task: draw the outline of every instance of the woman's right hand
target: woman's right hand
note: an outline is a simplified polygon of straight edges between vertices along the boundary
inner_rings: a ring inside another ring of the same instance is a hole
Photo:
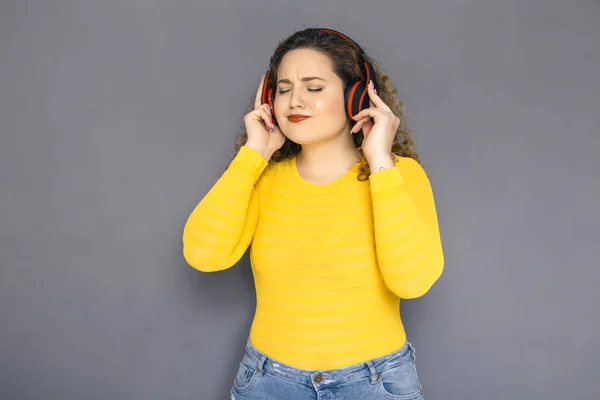
[[[265,75],[262,75],[260,83],[255,100],[255,109],[244,116],[245,125],[248,138],[245,145],[261,153],[268,162],[273,153],[282,147],[285,141],[285,137],[277,125],[273,124],[270,107],[267,103],[261,104],[261,98]]]

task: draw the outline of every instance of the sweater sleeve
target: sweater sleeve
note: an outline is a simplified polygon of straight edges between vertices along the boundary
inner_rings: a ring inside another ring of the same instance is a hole
[[[418,162],[408,157],[400,157],[394,167],[374,173],[369,176],[373,211],[375,240],[378,264],[386,286],[399,297],[407,299],[419,297],[425,294],[440,276],[444,266],[444,259],[434,199],[429,180],[424,170]]]
[[[228,269],[239,261],[247,249],[254,235],[259,215],[259,201],[257,183],[261,174],[268,164],[261,154],[246,146],[242,146],[237,154],[223,174],[197,205],[189,216],[184,226],[182,241],[184,258],[193,268],[206,272],[213,272]]]

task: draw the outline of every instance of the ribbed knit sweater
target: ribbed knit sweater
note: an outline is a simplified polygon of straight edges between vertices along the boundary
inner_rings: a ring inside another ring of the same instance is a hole
[[[409,157],[398,157],[394,167],[372,173],[366,181],[357,180],[358,162],[342,176],[331,183],[318,185],[303,179],[297,170],[295,158],[280,162],[267,162],[260,153],[244,145],[226,170],[190,214],[183,230],[183,254],[188,264],[201,271],[212,272],[227,269],[236,264],[250,246],[250,260],[256,289],[256,309],[248,337],[255,347],[274,360],[302,369],[335,369],[369,360],[397,350],[407,342],[399,307],[400,298],[416,298],[426,293],[442,273],[444,261],[433,194],[428,177],[419,163]]]

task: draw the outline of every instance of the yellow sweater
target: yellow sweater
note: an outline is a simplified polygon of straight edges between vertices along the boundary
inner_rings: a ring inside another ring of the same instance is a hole
[[[250,258],[256,292],[256,310],[248,338],[254,346],[272,359],[302,369],[334,369],[362,362],[397,350],[407,342],[399,311],[399,298],[414,298],[425,294],[442,273],[444,260],[432,190],[425,171],[414,159],[399,156],[395,167],[373,173],[367,181],[357,181],[358,162],[343,176],[329,184],[317,185],[304,180],[296,169],[295,159],[268,163],[256,150],[243,146],[228,168],[191,213],[183,230],[183,254],[188,264],[201,271],[212,272],[230,268],[239,261],[251,243]]]

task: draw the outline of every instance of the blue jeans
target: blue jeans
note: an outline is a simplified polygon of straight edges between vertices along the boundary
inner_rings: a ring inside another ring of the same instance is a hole
[[[415,364],[415,350],[409,341],[402,348],[386,355],[354,365],[332,370],[311,370],[299,369],[279,362],[268,357],[255,348],[248,339],[243,357],[241,361],[230,392],[232,400],[364,400],[387,400],[423,400],[421,384],[417,375]]]

